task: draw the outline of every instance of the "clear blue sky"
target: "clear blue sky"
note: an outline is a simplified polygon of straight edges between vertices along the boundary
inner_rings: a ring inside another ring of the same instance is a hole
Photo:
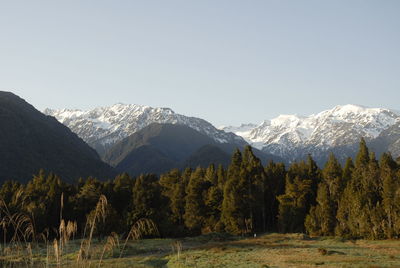
[[[25,0],[0,1],[0,90],[13,91],[41,110],[45,108],[91,108],[120,102],[169,107],[179,113],[201,117],[217,125],[250,122],[257,123],[280,114],[310,114],[341,104],[349,103],[400,109],[400,1],[394,0],[296,1],[209,0],[155,1],[150,0],[136,1],[69,0],[61,1]]]

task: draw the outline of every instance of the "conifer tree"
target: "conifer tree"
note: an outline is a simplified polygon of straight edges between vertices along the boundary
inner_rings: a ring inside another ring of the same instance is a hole
[[[216,171],[214,165],[210,165],[207,169],[205,173],[205,180],[209,182],[209,186],[206,195],[205,202],[207,214],[206,218],[206,222],[205,224],[208,231],[222,231],[223,229],[220,223],[221,211],[222,210],[223,192],[219,185],[218,178],[217,169]]]
[[[226,171],[222,165],[220,164],[217,169],[216,173],[218,186],[222,191],[223,192],[226,181],[226,175],[227,177]]]
[[[337,202],[343,191],[345,186],[345,183],[342,176],[343,172],[342,168],[340,164],[334,155],[334,154],[331,153],[327,162],[326,163],[324,168],[322,172],[323,181],[327,184],[329,192],[329,194],[333,202],[337,203]],[[335,204],[335,207],[337,207],[337,204]]]
[[[134,185],[134,181],[132,179],[127,173],[124,173],[119,175],[114,179],[112,187],[113,187],[111,196],[110,201],[118,214],[121,216],[129,210],[131,205],[132,199],[132,190]]]
[[[369,150],[364,139],[365,138],[361,138],[361,142],[360,140],[358,155],[357,153],[355,164],[356,168],[362,168],[366,166],[369,162],[370,156],[369,154]]]
[[[286,171],[284,163],[275,163],[272,161],[270,161],[265,168],[266,180],[264,201],[266,206],[266,210],[265,214],[267,215],[267,230],[275,230],[277,223],[277,219],[279,204],[277,197],[280,195],[284,194],[285,188],[285,183]]]
[[[260,159],[255,156],[250,146],[246,146],[243,153],[242,174],[244,181],[243,183],[247,185],[247,193],[244,197],[248,207],[251,231],[266,231],[266,223],[267,219],[266,212],[265,196],[266,190],[266,178],[264,168],[261,163]]]
[[[383,230],[386,237],[390,239],[399,234],[400,234],[400,226],[396,225],[400,216],[400,206],[398,202],[399,198],[400,183],[398,175],[399,168],[397,163],[395,162],[390,154],[384,153],[380,160],[380,173],[382,184],[381,194],[382,198],[382,209],[385,213],[385,217]]]
[[[338,206],[337,218],[339,222],[336,232],[339,235],[346,236],[372,238],[380,236],[377,226],[374,223],[378,222],[375,211],[380,202],[379,189],[379,166],[373,154],[370,154],[364,139],[361,139],[359,151],[356,157],[356,163],[350,181],[348,182]]]
[[[311,180],[306,180],[301,178],[297,176],[292,180],[288,174],[286,180],[285,194],[278,196],[279,206],[279,213],[278,218],[280,231],[285,232],[304,232],[304,223],[306,215],[309,210],[307,206],[308,200],[308,196],[312,191],[312,184]]]
[[[162,187],[162,193],[164,197],[168,200],[168,208],[169,206],[168,213],[170,214],[169,219],[171,223],[176,225],[183,226],[183,218],[185,206],[185,195],[186,197],[185,188],[186,186],[183,180],[181,172],[177,169],[173,169],[165,174],[161,175],[159,182]]]
[[[279,206],[279,213],[278,217],[279,225],[279,229],[284,232],[300,232],[304,231],[304,224],[307,213],[310,211],[311,207],[315,205],[316,201],[316,193],[318,185],[321,179],[321,172],[315,162],[309,154],[306,162],[294,163],[289,167],[285,185],[285,194],[278,196]]]
[[[306,229],[310,234],[319,235],[333,235],[335,230],[338,201],[345,187],[342,175],[342,170],[340,165],[335,156],[331,153],[327,162],[322,172],[322,177],[323,181],[319,184],[316,200],[317,204],[310,209],[310,212],[306,219],[305,225]]]
[[[242,156],[241,152],[237,149],[233,154],[231,163],[228,169],[227,176],[227,180],[225,184],[223,198],[222,210],[221,215],[221,220],[225,227],[225,229],[228,233],[237,234],[242,234],[246,232],[246,212],[247,207],[245,205],[244,201],[244,197],[246,193],[246,184],[243,184],[243,180],[240,179],[241,175]]]
[[[204,179],[205,171],[199,166],[191,175],[188,185],[186,189],[185,207],[185,211],[184,218],[185,226],[195,234],[199,234],[204,226],[206,218],[206,207],[204,198],[204,194],[207,190],[206,184],[208,185]]]
[[[305,227],[308,233],[316,235],[323,235],[328,236],[334,234],[335,225],[335,217],[336,213],[334,203],[329,190],[329,186],[325,181],[319,184],[317,195],[317,205],[312,207],[309,214],[306,218],[305,223]]]
[[[141,175],[136,178],[134,186],[132,191],[133,199],[133,203],[132,201],[133,208],[129,215],[129,224],[130,226],[140,219],[143,218],[147,218],[152,220],[157,223],[161,223],[161,221],[164,217],[163,213],[165,203],[162,198],[161,193],[161,188],[158,182],[158,177],[153,174],[149,174],[145,175]]]
[[[351,180],[353,169],[354,171],[354,165],[353,161],[351,157],[348,157],[346,160],[343,170],[342,174],[343,182],[344,186],[348,185],[346,184]]]

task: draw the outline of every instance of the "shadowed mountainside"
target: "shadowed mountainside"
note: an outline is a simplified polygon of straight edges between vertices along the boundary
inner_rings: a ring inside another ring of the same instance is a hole
[[[115,175],[115,171],[108,165],[102,162],[95,150],[91,148],[81,139],[68,128],[59,122],[53,117],[44,115],[24,100],[10,92],[6,92],[0,91],[0,182],[9,179],[24,181],[31,179],[33,174],[37,174],[41,168],[54,173],[60,176],[67,181],[71,181],[80,177],[95,176],[101,179],[109,178]]]

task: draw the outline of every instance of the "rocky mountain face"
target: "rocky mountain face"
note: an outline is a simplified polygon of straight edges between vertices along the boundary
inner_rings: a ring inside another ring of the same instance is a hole
[[[116,173],[110,166],[102,162],[96,151],[89,146],[73,132],[54,118],[43,114],[25,101],[12,93],[0,91],[0,182],[7,180],[17,180],[23,182],[31,179],[34,174],[38,174],[39,170],[43,169],[47,172],[52,172],[60,176],[65,180],[70,182],[81,177],[95,176],[101,179],[108,179],[113,177]]]
[[[66,109],[60,110],[46,109],[43,113],[53,116],[59,121],[68,127],[75,133],[84,140],[102,156],[115,144],[134,133],[153,123],[170,124],[185,125],[209,137],[219,143],[227,143],[236,144],[240,146],[247,144],[242,137],[218,129],[208,122],[200,118],[190,117],[178,114],[167,108],[155,108],[147,106],[128,104],[116,104],[109,107],[101,107],[91,110],[86,111],[78,110],[70,110]]]
[[[388,109],[374,108],[370,108],[354,105],[345,105],[335,107],[317,114],[308,116],[288,115],[283,115],[271,120],[266,120],[262,123],[254,128],[250,128],[245,125],[236,129],[231,127],[224,127],[221,129],[227,131],[234,130],[234,133],[241,136],[254,147],[271,154],[277,155],[289,161],[293,161],[304,158],[307,154],[311,154],[319,163],[325,162],[329,152],[333,152],[342,160],[348,156],[353,156],[357,149],[361,137],[365,138],[372,149],[380,152],[388,150],[395,154],[399,154],[400,136],[400,117],[399,113]]]

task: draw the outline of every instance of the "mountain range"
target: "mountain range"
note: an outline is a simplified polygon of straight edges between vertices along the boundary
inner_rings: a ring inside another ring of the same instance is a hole
[[[168,108],[155,108],[147,106],[131,104],[123,104],[119,103],[108,107],[101,107],[86,111],[65,109],[59,110],[47,109],[43,112],[48,115],[53,116],[62,123],[67,126],[84,140],[102,156],[115,144],[123,139],[153,123],[185,125],[199,132],[208,136],[218,143],[228,143],[237,144],[240,148],[247,144],[243,138],[232,133],[228,133],[222,130],[215,128],[211,123],[199,118],[185,116],[177,113]]]
[[[64,109],[60,110],[46,109],[44,113],[57,119],[77,134],[99,153],[103,160],[114,167],[120,172],[127,172],[134,176],[143,173],[161,173],[176,168],[207,166],[212,163],[227,166],[230,161],[230,157],[236,148],[242,149],[248,144],[242,137],[230,132],[226,132],[215,127],[210,123],[202,119],[178,114],[167,108],[156,108],[145,106],[119,103],[108,107],[101,107],[86,111]],[[265,163],[270,160],[283,161],[280,157],[254,149],[254,153]]]
[[[239,127],[221,127],[221,129],[227,132],[232,132],[244,138],[248,143],[262,151],[279,156],[289,162],[303,159],[310,153],[321,165],[325,162],[330,152],[333,152],[342,161],[349,156],[354,156],[361,138],[365,139],[373,151],[379,154],[385,151],[389,151],[395,156],[400,156],[400,113],[393,110],[381,108],[370,108],[358,105],[344,105],[337,106],[332,109],[308,116],[288,115],[281,115],[271,120],[266,120],[259,125],[249,124],[244,124]]]
[[[343,162],[349,156],[354,157],[361,137],[365,139],[369,147],[379,155],[383,152],[390,151],[394,157],[400,157],[400,112],[382,108],[369,108],[357,105],[344,105],[309,116],[289,115],[282,115],[257,125],[248,123],[237,127],[232,126],[217,128],[205,120],[178,114],[169,109],[129,104],[118,104],[86,111],[64,109],[60,110],[46,109],[43,114],[21,98],[9,92],[0,92],[0,182],[7,179],[28,180],[42,168],[59,175],[67,181],[73,181],[80,177],[94,176],[103,179],[112,178],[116,173],[127,172],[134,176],[143,173],[162,173],[173,168],[207,166],[212,163],[227,166],[235,149],[242,149],[247,145],[251,145],[256,155],[265,163],[270,160],[288,163],[304,159],[309,153],[322,166],[331,151]]]
[[[100,107],[89,111],[63,109],[59,110],[46,109],[44,113],[54,116],[99,152],[102,157],[117,143],[127,137],[153,123],[185,125],[209,137],[218,143],[233,144],[240,148],[248,144],[265,154],[271,159],[283,161],[287,163],[303,159],[309,154],[322,166],[331,152],[335,153],[342,162],[349,156],[354,156],[357,150],[359,141],[363,137],[371,148],[379,154],[384,151],[390,151],[395,156],[400,156],[400,112],[383,108],[370,108],[359,105],[341,105],[325,111],[308,116],[292,115],[281,115],[271,120],[266,120],[258,124],[247,123],[237,127],[233,126],[228,126],[217,128],[203,119],[176,114],[170,109],[120,103],[109,107]]]

